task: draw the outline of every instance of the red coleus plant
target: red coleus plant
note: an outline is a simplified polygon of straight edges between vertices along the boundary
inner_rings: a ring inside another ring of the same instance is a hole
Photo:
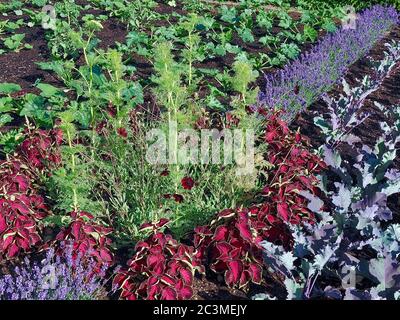
[[[246,288],[250,282],[261,284],[263,277],[263,266],[262,249],[260,245],[261,241],[266,240],[274,242],[284,243],[288,247],[292,244],[292,239],[290,232],[286,225],[272,214],[268,205],[258,205],[248,209],[232,210],[225,210],[218,214],[218,218],[212,222],[210,226],[196,227],[194,237],[194,242],[198,258],[205,262],[208,262],[212,271],[223,274],[227,285],[231,287]]]
[[[4,254],[6,258],[11,258],[17,255],[22,251],[28,250],[40,241],[39,230],[36,222],[47,215],[47,209],[41,196],[37,194],[37,190],[33,187],[32,183],[35,173],[27,167],[24,161],[16,158],[0,161],[0,256]]]
[[[280,112],[277,112],[267,117],[264,139],[268,146],[266,158],[274,167],[263,190],[263,194],[265,198],[265,202],[274,205],[277,216],[282,219],[293,224],[298,224],[305,220],[312,223],[315,218],[313,214],[307,207],[309,201],[299,194],[302,192],[309,192],[314,195],[320,192],[317,186],[318,182],[316,175],[326,168],[326,164],[317,156],[311,153],[309,150],[308,142],[297,132],[290,131],[286,123],[280,119]]]
[[[15,256],[21,251],[27,251],[41,240],[37,224],[37,221],[41,219],[47,215],[47,209],[44,204],[43,198],[37,195],[14,194],[0,199],[0,256],[2,252],[7,258],[11,258]]]
[[[35,174],[21,159],[14,157],[7,160],[0,161],[0,192],[4,192],[4,195],[23,194],[32,191],[31,181]]]
[[[47,131],[38,129],[33,131],[26,131],[27,137],[20,146],[18,152],[25,157],[27,164],[33,168],[40,170],[52,168],[60,164],[61,162],[61,155],[58,148],[62,142],[62,131],[59,129],[55,129]]]
[[[163,219],[156,223],[147,223],[142,226],[140,230],[150,230],[151,234],[146,240],[138,242],[135,247],[135,253],[131,260],[128,261],[128,269],[120,271],[114,279],[114,288],[122,290],[120,297],[123,299],[134,300],[138,299],[155,300],[177,300],[190,299],[193,294],[192,288],[193,278],[196,270],[203,273],[204,269],[199,260],[193,247],[182,244],[173,239],[171,235],[163,233],[160,229],[168,223],[168,220]]]
[[[266,126],[264,139],[268,144],[268,150],[265,156],[267,161],[274,166],[268,176],[266,186],[262,191],[263,198],[262,203],[243,209],[222,211],[210,226],[203,226],[195,229],[194,242],[198,258],[209,264],[212,271],[223,274],[227,285],[232,287],[245,288],[251,282],[258,284],[262,281],[263,265],[261,241],[265,240],[282,245],[288,250],[292,247],[293,238],[287,223],[299,224],[305,221],[312,223],[315,219],[314,214],[307,208],[308,200],[301,195],[302,190],[315,194],[319,193],[317,177],[315,175],[327,166],[315,155],[308,151],[306,142],[299,133],[290,131],[286,123],[279,118],[280,113],[266,114]]]
[[[41,130],[25,130],[26,138],[17,149],[15,154],[0,162],[0,256],[4,255],[7,258],[11,258],[17,255],[22,251],[27,251],[33,246],[37,244],[41,241],[39,228],[37,222],[48,215],[48,210],[44,203],[44,199],[39,193],[34,183],[38,176],[38,172],[55,165],[59,164],[61,160],[57,147],[60,145],[62,138],[60,130],[53,130],[49,131]]]
[[[113,230],[100,225],[93,222],[94,216],[86,212],[81,211],[79,212],[74,212],[70,213],[72,220],[68,227],[62,229],[56,237],[58,241],[69,244],[72,246],[73,257],[80,255],[81,258],[88,257],[92,258],[97,264],[96,268],[99,272],[104,265],[110,266],[113,260],[113,256],[110,250],[111,239],[107,237]]]

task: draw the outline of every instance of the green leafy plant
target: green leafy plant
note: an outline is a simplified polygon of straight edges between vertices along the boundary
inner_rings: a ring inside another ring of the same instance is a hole
[[[158,75],[153,79],[157,85],[155,92],[161,105],[166,107],[168,116],[168,120],[177,119],[178,113],[180,111],[180,107],[184,104],[188,95],[186,88],[182,84],[182,67],[175,62],[171,53],[172,43],[165,42],[157,45],[154,52],[155,58],[154,67]]]
[[[254,90],[249,90],[249,85],[254,82],[257,78],[258,72],[253,70],[251,63],[246,58],[242,58],[235,61],[233,65],[233,69],[234,73],[233,77],[231,79],[231,83],[232,87],[236,92],[240,93],[240,98],[244,106],[254,103],[255,101],[258,90],[258,88],[252,89]]]
[[[32,49],[33,47],[29,44],[23,43],[24,37],[25,39],[25,34],[15,34],[9,37],[6,37],[3,41],[4,46],[10,51],[19,52],[23,49]]]
[[[199,52],[200,41],[201,39],[196,29],[198,25],[202,22],[201,18],[196,15],[192,15],[188,17],[187,21],[183,22],[181,26],[188,35],[183,39],[186,47],[182,52],[184,58],[188,65],[187,69],[188,85],[190,88],[192,85],[194,76],[193,67],[193,63],[196,61],[202,61],[205,57],[200,55]]]
[[[92,200],[90,191],[93,187],[94,181],[91,172],[87,154],[83,145],[76,142],[77,134],[77,129],[74,123],[76,114],[76,110],[70,109],[59,114],[61,122],[60,127],[65,138],[65,145],[61,145],[62,165],[54,171],[48,182],[48,187],[51,192],[50,195],[55,202],[55,207],[62,213],[74,211],[78,212],[82,210],[95,213],[99,213],[99,206],[96,202]]]

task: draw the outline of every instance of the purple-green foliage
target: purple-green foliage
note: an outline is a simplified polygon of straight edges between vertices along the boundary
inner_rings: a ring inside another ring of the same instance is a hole
[[[388,171],[396,156],[397,150],[396,146],[400,139],[400,112],[399,107],[395,106],[388,108],[374,102],[388,118],[393,120],[394,124],[390,125],[384,122],[380,123],[382,134],[377,140],[376,145],[374,149],[362,144],[361,139],[351,133],[371,115],[362,111],[362,107],[369,96],[378,89],[400,60],[400,43],[393,42],[386,44],[385,58],[381,61],[370,61],[372,65],[372,76],[365,76],[358,87],[350,88],[346,81],[342,83],[344,92],[337,100],[324,94],[324,99],[327,104],[327,111],[329,115],[329,121],[319,116],[314,119],[315,124],[320,127],[326,139],[326,143],[322,147],[325,159],[331,170],[337,174],[341,181],[334,183],[340,192],[338,196],[332,198],[334,204],[343,211],[348,211],[350,207],[363,215],[374,215],[384,220],[392,219],[392,214],[386,205],[387,197],[400,191],[400,185],[397,181],[396,175],[400,174],[394,170]],[[337,149],[340,144],[347,144],[358,153],[354,163],[349,165],[342,161],[341,156]],[[360,201],[350,201],[359,197]],[[353,176],[357,178],[353,181]],[[387,177],[390,173],[391,178]]]
[[[323,146],[325,161],[330,167],[331,171],[337,173],[338,181],[334,182],[335,190],[328,192],[335,207],[335,221],[338,232],[342,237],[340,246],[334,255],[336,264],[339,268],[339,273],[343,275],[352,268],[356,274],[369,280],[373,285],[367,290],[360,290],[356,287],[347,287],[343,299],[400,299],[400,225],[392,223],[392,213],[388,205],[388,197],[400,193],[400,171],[391,167],[398,151],[398,145],[400,141],[400,106],[386,107],[374,102],[392,123],[381,122],[380,127],[382,134],[377,140],[374,148],[364,145],[358,137],[351,133],[368,115],[358,112],[363,105],[365,100],[383,81],[400,59],[400,43],[386,44],[387,50],[384,60],[379,63],[375,61],[373,81],[366,81],[366,77],[359,88],[351,88],[344,82],[345,92],[338,100],[328,99],[330,125],[326,127],[320,125],[326,137],[327,143]],[[341,143],[347,144],[356,152],[355,163],[351,164],[342,159],[336,147]],[[375,255],[354,255],[354,252],[372,251]],[[351,119],[351,121],[340,121],[343,119]]]
[[[297,112],[305,108],[327,91],[342,77],[350,65],[368,52],[376,41],[383,37],[390,27],[399,22],[399,13],[392,7],[377,5],[360,13],[357,20],[355,29],[341,29],[334,33],[326,36],[308,52],[304,54],[281,70],[271,75],[266,76],[265,92],[260,93],[258,100],[258,106],[264,108],[280,108],[287,112],[285,117],[290,120],[294,117]]]
[[[321,149],[331,172],[336,174],[334,186],[328,188],[327,177],[321,177],[321,188],[332,201],[334,208],[333,212],[320,212],[323,202],[314,196],[303,194],[310,201],[309,206],[321,220],[314,225],[291,226],[294,240],[293,250],[287,253],[283,247],[267,242],[263,242],[266,264],[283,278],[287,294],[286,299],[301,299],[320,298],[354,300],[400,299],[400,225],[392,223],[392,213],[387,204],[388,196],[400,193],[400,171],[391,168],[397,152],[400,139],[400,106],[386,107],[375,103],[392,123],[381,122],[380,126],[383,133],[378,139],[374,148],[364,145],[359,137],[352,133],[369,115],[360,111],[368,96],[376,90],[400,59],[400,43],[386,44],[387,51],[382,62],[372,61],[373,76],[363,78],[360,86],[352,88],[343,80],[344,93],[337,99],[326,96],[328,117],[315,117],[314,122],[321,128],[326,140]],[[340,144],[347,144],[356,154],[354,163],[346,162],[337,148]],[[357,281],[361,277],[369,281],[369,288],[361,290]],[[324,284],[327,277],[336,279],[336,283],[343,283],[335,287]],[[269,294],[259,294],[254,299],[273,299]],[[355,282],[346,283],[349,274]]]
[[[65,246],[64,253],[62,256],[56,255],[53,248],[48,250],[44,259],[39,262],[31,262],[29,258],[25,258],[22,266],[15,267],[11,274],[0,275],[0,300],[83,300],[96,299],[104,284],[103,277],[107,268],[105,266],[99,274],[94,271],[95,264],[83,263],[79,256],[73,259],[71,247]]]

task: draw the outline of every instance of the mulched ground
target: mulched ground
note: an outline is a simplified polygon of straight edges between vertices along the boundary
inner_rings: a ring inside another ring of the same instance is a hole
[[[1,55],[0,56],[0,64],[1,68],[0,77],[0,82],[9,82],[19,84],[22,88],[28,92],[36,92],[32,86],[36,81],[40,80],[49,84],[61,86],[62,83],[53,73],[41,70],[36,63],[48,61],[50,57],[46,41],[44,37],[45,33],[41,27],[33,27],[31,28],[25,27],[18,30],[18,33],[26,33],[25,42],[32,45],[34,47],[30,50],[25,49],[18,52],[11,52]]]

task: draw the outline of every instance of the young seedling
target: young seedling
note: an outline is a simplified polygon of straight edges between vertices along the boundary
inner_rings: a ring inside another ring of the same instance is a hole
[[[34,47],[33,46],[29,44],[23,43],[24,37],[25,39],[25,34],[15,34],[11,36],[6,38],[5,38],[3,42],[5,47],[9,50],[17,53],[24,49],[31,49]]]

